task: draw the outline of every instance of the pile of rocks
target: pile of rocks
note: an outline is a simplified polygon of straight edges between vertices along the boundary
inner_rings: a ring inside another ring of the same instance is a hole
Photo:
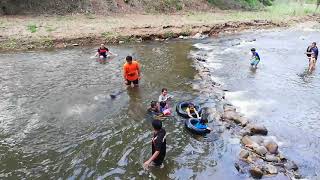
[[[239,153],[239,158],[237,162],[235,162],[235,168],[241,173],[249,173],[254,178],[261,178],[264,176],[283,174],[292,179],[295,178],[301,178],[301,176],[298,172],[298,166],[292,161],[284,157],[279,151],[277,142],[273,140],[273,138],[269,136],[267,128],[263,125],[257,124],[245,117],[237,111],[237,109],[225,99],[225,93],[219,84],[214,82],[211,77],[210,70],[206,66],[206,55],[204,54],[199,55],[194,57],[195,66],[199,73],[196,78],[199,82],[193,87],[199,90],[202,96],[206,98],[214,98],[218,103],[215,111],[212,111],[210,116],[220,120],[221,123],[234,134],[241,139],[241,149]]]

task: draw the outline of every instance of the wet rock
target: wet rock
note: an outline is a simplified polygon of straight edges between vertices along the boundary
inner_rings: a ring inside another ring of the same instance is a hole
[[[225,105],[223,106],[224,112],[231,111],[236,111],[236,107],[235,107],[231,105]]]
[[[79,44],[75,43],[76,44],[71,44],[74,46],[79,46]]]
[[[181,39],[184,39],[184,36],[181,35],[177,38]]]
[[[267,150],[264,146],[259,146],[254,148],[254,152],[261,156],[262,156],[266,155],[268,151]]]
[[[288,162],[284,164],[285,169],[289,170],[293,170],[294,171],[298,170],[298,166],[292,161],[288,161]]]
[[[249,170],[249,171],[252,177],[257,179],[261,179],[263,175],[263,173],[261,169],[257,167],[254,167]]]
[[[281,160],[279,158],[273,155],[268,154],[265,156],[265,160],[269,162],[278,162]]]
[[[238,113],[234,111],[226,111],[225,113],[224,111],[223,117],[224,119],[231,120],[240,119],[240,117],[239,113]]]
[[[234,122],[241,125],[242,126],[246,126],[249,122],[250,121],[246,118],[241,116],[238,118],[234,119]]]
[[[196,57],[196,60],[203,62],[207,62],[205,61],[207,60],[201,57]]]
[[[249,131],[245,129],[241,129],[239,133],[240,136],[249,136],[250,134],[250,132]]]
[[[268,134],[268,131],[265,126],[257,124],[248,124],[246,127],[251,133],[253,135],[257,134],[266,135]]]
[[[263,169],[263,170],[269,174],[277,174],[278,172],[278,170],[275,166],[268,164],[264,166]]]
[[[254,141],[249,137],[251,136],[244,136],[241,140],[241,141],[245,146],[250,147],[258,147],[259,145]]]
[[[268,152],[272,154],[277,154],[278,152],[278,147],[277,143],[276,143],[273,141],[269,141],[265,143],[264,142],[266,149],[267,147]]]
[[[250,152],[246,150],[242,149],[239,154],[239,156],[241,159],[245,159],[249,157],[248,156],[250,155]]]
[[[192,38],[197,39],[203,39],[209,36],[205,35],[204,35],[200,33],[195,34]]]
[[[260,145],[262,145],[262,144],[264,140],[265,139],[261,136],[251,136],[250,138],[256,143]]]

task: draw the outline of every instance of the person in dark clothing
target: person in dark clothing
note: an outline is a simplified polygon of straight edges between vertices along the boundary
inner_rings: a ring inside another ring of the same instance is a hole
[[[106,48],[104,44],[101,44],[101,45],[97,51],[97,54],[96,52],[95,56],[99,56],[101,60],[102,59],[106,59],[107,58],[107,54],[114,55],[116,54],[114,54],[111,52],[110,52],[108,48]]]
[[[310,46],[309,45],[305,54],[308,56],[309,60],[313,51],[315,56],[316,61],[318,57],[318,49],[316,45],[316,42],[313,42]]]
[[[162,122],[158,120],[154,120],[153,119],[152,124],[154,131],[152,141],[152,155],[148,160],[144,162],[143,166],[146,170],[153,162],[153,165],[157,166],[161,166],[164,160],[166,153],[166,132],[164,128],[162,128]]]

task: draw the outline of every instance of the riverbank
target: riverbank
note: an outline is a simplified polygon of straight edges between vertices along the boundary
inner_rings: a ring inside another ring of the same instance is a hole
[[[39,16],[35,17],[25,16],[4,16],[0,17],[0,27],[1,31],[0,38],[0,50],[20,49],[23,50],[30,49],[53,48],[63,48],[73,46],[94,45],[102,43],[116,43],[139,42],[149,40],[164,40],[174,38],[181,36],[192,36],[198,33],[205,34],[213,36],[223,32],[229,32],[240,31],[246,29],[259,29],[271,27],[280,27],[289,26],[298,22],[306,22],[304,21],[319,19],[319,14],[313,15],[307,12],[289,11],[277,12],[269,10],[259,12],[225,11],[217,10],[214,12],[189,12],[182,14],[172,14],[168,15],[160,14],[132,14],[105,16],[89,14],[85,15],[53,16]]]

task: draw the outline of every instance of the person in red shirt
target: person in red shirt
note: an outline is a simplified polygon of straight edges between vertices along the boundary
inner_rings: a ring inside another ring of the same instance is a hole
[[[138,86],[140,78],[140,66],[138,62],[133,60],[131,56],[127,56],[126,59],[127,62],[123,65],[123,76],[125,80],[125,84],[129,86],[133,83],[134,86]]]
[[[104,44],[101,44],[100,48],[98,49],[96,54],[95,55],[95,56],[99,56],[101,58],[99,59],[105,60],[107,58],[107,54],[112,55],[116,55],[114,54],[111,52],[110,52],[108,48],[106,48]]]

